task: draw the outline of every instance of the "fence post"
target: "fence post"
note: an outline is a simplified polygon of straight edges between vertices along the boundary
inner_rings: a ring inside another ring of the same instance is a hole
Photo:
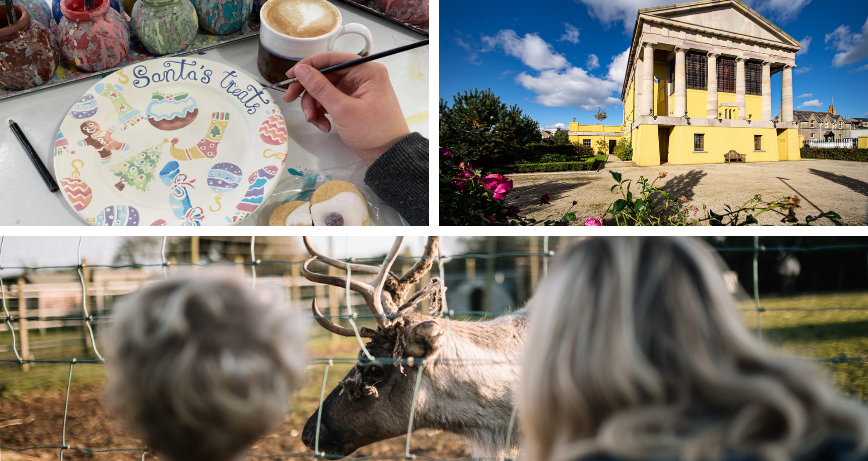
[[[291,287],[292,297],[295,302],[301,303],[301,287],[299,283],[298,283],[301,276],[300,272],[301,264],[290,264],[291,280]]]
[[[537,236],[531,236],[529,241],[530,277],[530,292],[533,292],[537,283],[539,275],[539,261]]]
[[[516,307],[522,305],[526,298],[525,265],[526,265],[525,258],[521,257],[517,257],[515,263],[516,277],[515,275],[516,285],[516,295],[517,293]]]
[[[244,261],[244,257],[240,255],[236,255],[234,259],[235,266],[241,273],[243,275],[245,274]]]
[[[86,258],[81,260],[82,279],[84,286],[83,290],[86,295],[90,293],[90,283],[91,269],[87,264]],[[92,346],[88,332],[88,328],[87,319],[83,317],[81,325],[82,341],[83,352],[87,353]],[[85,302],[84,297],[82,302]]]
[[[26,318],[27,314],[26,310],[27,306],[25,291],[25,279],[23,276],[18,278],[18,297],[19,319],[19,331],[21,343],[21,359],[25,361],[29,360],[29,339],[27,319]],[[29,371],[29,363],[22,363],[22,371],[26,372]]]
[[[196,271],[198,270],[199,258],[199,236],[191,236],[191,262],[193,265],[193,270]]]
[[[466,276],[467,282],[472,282],[475,280],[476,272],[476,258],[468,258],[465,260],[466,268]]]
[[[485,260],[486,266],[486,274],[482,308],[486,312],[491,312],[493,309],[493,291],[495,271],[495,259],[490,257]],[[488,255],[493,255],[496,251],[496,237],[490,236],[487,241],[486,250]]]

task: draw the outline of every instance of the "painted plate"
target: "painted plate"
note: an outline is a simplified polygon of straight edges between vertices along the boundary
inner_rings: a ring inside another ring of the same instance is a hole
[[[135,64],[117,71],[102,79],[73,104],[62,123],[55,144],[55,172],[69,205],[89,223],[99,225],[136,226],[145,225],[222,225],[235,224],[245,219],[259,207],[277,183],[287,156],[287,129],[279,108],[255,80],[243,72],[215,62],[191,57],[174,57]]]

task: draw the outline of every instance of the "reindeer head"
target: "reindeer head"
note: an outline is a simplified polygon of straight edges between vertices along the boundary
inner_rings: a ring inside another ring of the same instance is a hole
[[[316,260],[345,271],[349,265],[352,274],[377,274],[372,282],[366,283],[350,278],[350,289],[362,296],[378,325],[376,330],[364,327],[359,330],[359,335],[370,340],[365,346],[373,361],[361,349],[358,354],[359,364],[353,368],[323,402],[319,436],[319,450],[329,454],[345,456],[365,445],[407,433],[416,373],[421,372],[418,366],[412,367],[378,359],[433,358],[439,352],[445,329],[442,318],[442,295],[439,278],[432,278],[431,282],[408,298],[408,291],[431,267],[440,242],[440,237],[429,237],[423,256],[406,273],[399,277],[389,272],[405,239],[398,237],[380,267],[340,262],[320,254],[305,237],[304,242],[308,251],[313,257],[302,264],[302,274],[310,281],[343,287],[347,284],[346,278],[309,272],[308,266],[311,261]],[[324,317],[313,300],[312,307],[314,317],[321,326],[332,333],[344,336],[355,336],[353,329],[337,325]],[[307,447],[314,449],[317,415],[315,411],[303,428],[302,439]],[[432,300],[429,315],[411,314],[413,308],[427,296]]]

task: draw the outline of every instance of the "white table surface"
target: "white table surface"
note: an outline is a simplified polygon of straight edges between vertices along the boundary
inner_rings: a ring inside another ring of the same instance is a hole
[[[53,176],[53,144],[61,122],[74,102],[102,77],[95,77],[0,101],[0,218],[0,226],[61,225],[88,225],[67,203],[61,191],[51,194],[8,126],[8,119],[15,119]],[[342,142],[336,132],[324,134],[305,120],[298,101],[290,104],[284,103],[277,92],[272,92],[284,116],[289,134],[287,167],[310,170],[355,165],[359,160]],[[429,137],[429,80],[428,75],[429,53],[427,46],[379,60],[388,68],[391,80],[411,130]],[[373,54],[426,38],[419,34],[352,7],[336,3],[342,14],[344,23],[356,22],[366,25],[371,31],[374,38]],[[245,72],[261,82],[266,82],[257,71],[258,36],[205,51],[202,58],[226,64]],[[363,38],[348,34],[337,41],[335,50],[356,52],[364,46]],[[251,216],[240,225],[253,225],[255,216]],[[283,180],[289,176],[284,168]]]

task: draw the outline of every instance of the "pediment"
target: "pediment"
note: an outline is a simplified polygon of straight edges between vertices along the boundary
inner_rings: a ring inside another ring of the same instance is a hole
[[[740,2],[734,1],[706,0],[663,7],[643,9],[639,13],[710,29],[724,31],[799,47],[799,43],[765,18]]]

